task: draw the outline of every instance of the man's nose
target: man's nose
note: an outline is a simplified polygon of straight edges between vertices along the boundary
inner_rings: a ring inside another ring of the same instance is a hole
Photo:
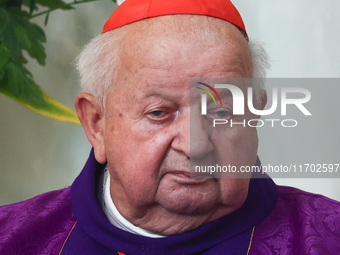
[[[190,155],[191,159],[200,159],[204,157],[214,149],[213,145],[210,139],[209,133],[209,129],[204,125],[204,119],[201,114],[197,112],[197,114],[193,114],[191,115],[190,124]]]
[[[203,157],[207,154],[213,150],[213,145],[209,139],[208,131],[204,129],[203,120],[200,114],[190,114],[190,110],[187,110],[181,117],[178,121],[176,128],[176,135],[172,142],[172,148],[176,150],[181,151],[189,158],[198,159]]]
[[[189,109],[185,109],[182,114],[176,122],[176,125],[172,128],[174,128],[174,137],[172,141],[171,146],[173,149],[184,153],[189,159],[190,157],[190,111]]]

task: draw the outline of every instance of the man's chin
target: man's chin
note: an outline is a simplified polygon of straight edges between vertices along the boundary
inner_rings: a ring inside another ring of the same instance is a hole
[[[156,198],[158,204],[165,209],[170,212],[175,214],[184,215],[199,215],[206,214],[210,212],[215,210],[218,204],[219,195],[217,186],[214,180],[210,178],[210,180],[202,182],[201,184],[194,182],[196,184],[181,184],[179,183],[166,186],[166,185],[159,187],[158,192]]]
[[[200,202],[196,203],[192,203],[192,201],[188,201],[188,203],[184,199],[182,203],[175,205],[177,206],[170,206],[166,205],[164,206],[162,205],[165,209],[172,213],[179,215],[186,216],[197,216],[207,214],[213,214],[213,210],[212,209],[216,207],[210,203],[204,203]],[[188,205],[190,203],[192,204]]]

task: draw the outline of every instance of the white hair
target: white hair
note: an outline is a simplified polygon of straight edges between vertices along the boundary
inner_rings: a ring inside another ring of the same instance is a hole
[[[81,86],[84,92],[92,94],[100,103],[102,110],[104,110],[106,97],[109,92],[110,87],[117,84],[119,75],[118,71],[120,60],[121,46],[120,46],[124,32],[124,30],[118,30],[118,29],[100,35],[92,39],[85,47],[77,58],[77,69],[80,75],[81,81]]]
[[[261,43],[257,41],[253,40],[249,40],[248,45],[250,51],[252,62],[253,69],[253,73],[252,77],[253,79],[254,99],[254,105],[258,110],[262,103],[262,97],[265,92],[265,84],[266,72],[269,67],[270,67],[268,55]]]
[[[125,31],[124,29],[116,29],[100,35],[94,38],[84,49],[77,58],[77,68],[81,78],[81,84],[83,91],[92,94],[100,103],[103,111],[105,112],[105,101],[110,89],[111,88],[119,83],[119,74],[118,70],[120,62],[121,45]],[[264,90],[264,79],[266,76],[266,71],[269,67],[268,57],[264,49],[261,44],[255,41],[249,40],[248,45],[252,61],[253,76],[251,77],[255,78],[253,82],[254,96],[254,106],[258,108],[261,104],[261,100]],[[207,33],[200,33],[202,37]]]

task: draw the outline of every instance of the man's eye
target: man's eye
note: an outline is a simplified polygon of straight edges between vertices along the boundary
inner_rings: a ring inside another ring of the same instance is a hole
[[[154,117],[161,117],[164,113],[164,111],[159,110],[155,110],[157,111],[153,111],[149,113]]]
[[[229,113],[228,111],[218,111],[214,113],[217,115],[217,116],[223,118],[221,117],[226,117],[230,114]]]

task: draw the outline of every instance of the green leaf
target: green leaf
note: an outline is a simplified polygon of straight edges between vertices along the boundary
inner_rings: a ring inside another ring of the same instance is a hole
[[[0,0],[0,6],[4,5],[6,3],[10,1],[8,0]]]
[[[46,26],[48,22],[50,12],[49,14],[48,12],[45,18],[44,25]]]
[[[5,27],[8,21],[8,18],[6,10],[0,7],[0,34],[1,34]]]
[[[35,8],[35,0],[30,0],[30,14],[32,14]]]
[[[34,10],[38,10],[38,5],[49,8],[50,9],[63,9],[65,10],[72,9],[74,8],[67,3],[61,0],[35,0],[35,5]],[[31,6],[31,0],[23,0],[23,4],[29,7]]]
[[[4,45],[0,44],[0,70],[2,69],[9,59],[10,57],[10,53],[9,51]]]
[[[3,20],[2,27],[0,25],[0,40],[3,45],[10,51],[11,57],[14,61],[18,61],[22,55],[22,49],[27,50],[31,57],[37,59],[38,63],[45,66],[45,60],[46,58],[45,47],[41,44],[47,40],[43,31],[40,27],[35,24],[31,23],[27,20],[23,19],[22,15],[18,13],[14,15],[11,13],[5,11],[4,9],[0,8],[0,20]]]
[[[61,0],[36,0],[36,4],[40,4],[41,5],[49,8],[50,9],[63,9],[65,10],[72,9],[74,8]]]
[[[6,73],[4,81],[7,86],[2,83],[2,87],[11,94],[17,98],[29,98],[32,103],[39,105],[44,105],[44,101],[42,100],[42,96],[40,88],[36,85],[32,79],[32,75],[24,66],[17,64],[13,61],[9,61],[4,68]]]
[[[40,65],[45,65],[46,54],[45,49],[42,43],[46,42],[46,38],[44,32],[38,25],[29,22],[29,20],[35,17],[46,14],[45,25],[48,21],[50,11],[58,9],[65,9],[63,10],[74,9],[71,5],[95,0],[90,0],[76,1],[73,3],[67,3],[61,0],[0,0],[0,92],[8,96],[26,107],[43,115],[60,120],[80,124],[79,120],[75,112],[68,107],[62,104],[49,95],[38,86],[34,81],[30,72],[22,65],[28,62],[23,55],[21,50],[26,50],[32,58],[35,58]],[[35,10],[42,6],[47,10],[32,15]],[[29,7],[30,13],[21,8],[23,5]]]
[[[41,28],[35,24],[25,21],[25,32],[23,32],[30,43],[30,47],[23,47],[27,50],[31,57],[37,59],[38,63],[41,65],[45,65],[45,61],[46,57],[45,49],[41,42],[45,42],[46,40],[45,34]],[[19,35],[16,36],[19,38]]]
[[[34,7],[32,4],[32,0],[23,0],[22,3],[24,5],[30,8],[30,15],[31,15],[33,11],[37,10],[38,10],[38,7],[35,1],[34,2]],[[33,10],[32,9],[33,6]]]
[[[25,59],[23,55],[21,55],[16,61],[17,64],[21,64],[21,65],[29,63],[28,62],[26,59],[26,57]]]
[[[21,47],[20,47],[15,35],[13,23],[17,22],[11,17],[14,16],[2,8],[0,8],[0,40],[3,45],[8,49],[13,59],[17,59],[20,57],[21,53]]]
[[[4,69],[0,69],[0,80],[2,80],[3,79],[5,74],[5,70]]]
[[[17,102],[32,110],[37,112],[45,116],[59,120],[73,123],[80,124],[79,120],[76,113],[73,110],[59,102],[42,90],[39,86],[35,84],[29,71],[24,67],[13,62],[14,61],[9,61],[4,68],[5,72],[4,79],[0,81],[0,92],[13,99]]]
[[[23,0],[9,0],[11,1],[7,1],[6,4],[6,8],[13,8],[13,6],[15,10],[20,10],[21,8],[21,7]]]

